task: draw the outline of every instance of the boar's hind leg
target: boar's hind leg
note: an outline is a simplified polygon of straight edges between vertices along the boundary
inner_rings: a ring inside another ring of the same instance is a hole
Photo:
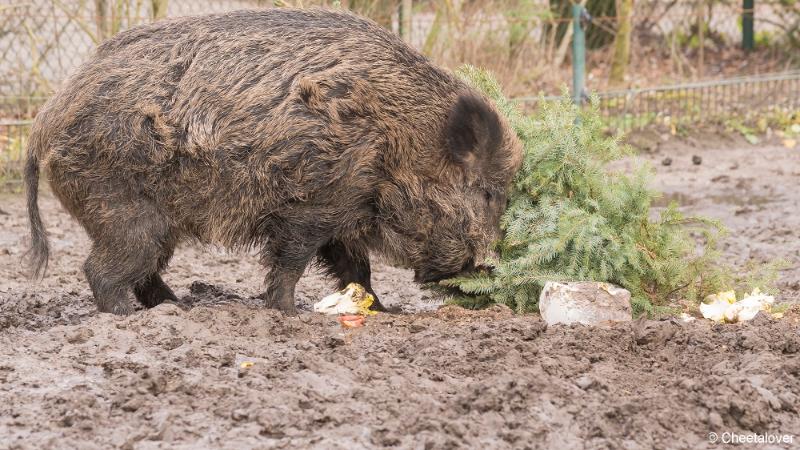
[[[132,288],[138,300],[147,307],[152,307],[167,299],[175,299],[174,295],[157,274],[166,264],[174,248],[174,240],[170,237],[166,220],[161,219],[159,214],[146,206],[139,208],[130,207],[117,209],[106,212],[115,219],[114,224],[92,229],[93,247],[83,267],[94,296],[95,302],[99,311],[120,314],[127,314],[131,312],[131,306],[128,300],[128,294]]]
[[[386,311],[386,309],[379,300],[371,286],[371,274],[369,256],[366,251],[349,249],[340,241],[334,240],[323,246],[318,252],[317,257],[319,263],[326,271],[330,276],[335,277],[338,281],[338,289],[342,289],[352,282],[359,283],[373,296],[374,300],[371,309],[379,311]]]

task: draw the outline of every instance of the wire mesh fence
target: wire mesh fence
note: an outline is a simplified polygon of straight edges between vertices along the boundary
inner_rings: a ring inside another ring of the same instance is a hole
[[[569,78],[571,19],[567,0],[416,1],[409,31],[403,31],[395,1],[383,0],[360,1],[365,4],[389,3],[385,25],[403,33],[409,42],[439,63],[451,67],[467,62],[493,69],[513,96],[540,92],[557,93],[564,80]],[[793,56],[783,44],[800,41],[800,3],[793,0],[757,0],[754,12],[760,52],[746,57],[740,53],[742,8],[741,0],[646,0],[636,2],[632,17],[634,28],[631,61],[627,84],[643,86],[714,76],[737,76],[776,71]],[[11,4],[0,8],[0,96],[43,96],[50,92],[107,37],[134,26],[161,18],[251,8],[264,8],[280,2],[264,0],[12,0]],[[594,18],[586,29],[589,49],[590,86],[595,90],[606,90],[611,45],[619,23],[614,0],[588,0],[587,4]],[[333,5],[333,1],[304,1],[303,5]],[[361,6],[361,10],[375,16],[374,8]]]
[[[18,187],[22,172],[22,166],[24,159],[24,152],[27,136],[30,126],[30,120],[8,120],[0,119],[0,190],[4,190],[10,188]]]
[[[604,92],[599,94],[601,110],[607,122],[611,127],[624,130],[642,129],[652,125],[672,127],[719,121],[735,117],[743,123],[751,121],[757,117],[777,114],[788,115],[800,110],[800,70],[790,72],[730,78],[718,80],[649,88],[643,88]]]
[[[344,7],[369,16],[400,34],[411,44],[439,64],[453,68],[465,62],[491,69],[512,96],[520,97],[527,106],[535,105],[540,94],[556,96],[571,78],[571,0],[414,0],[412,17],[403,19],[398,0],[305,0],[12,0],[0,6],[0,181],[18,174],[27,129],[38,108],[60,84],[103,40],[125,29],[163,18],[244,9],[270,8],[279,5]],[[754,115],[773,108],[798,108],[798,72],[790,70],[800,62],[800,0],[756,0],[752,11],[744,9],[743,0],[636,0],[631,17],[632,29],[630,61],[622,84],[609,82],[614,40],[622,20],[617,10],[617,0],[581,0],[593,17],[587,26],[587,88],[599,94],[603,111],[611,126],[628,129],[657,124],[689,123],[716,119],[726,114]],[[742,51],[743,17],[751,11],[755,22],[755,51]]]
[[[759,118],[787,118],[793,115],[800,117],[800,70],[791,70],[783,72],[667,85],[653,87],[612,90],[591,93],[597,98],[600,112],[610,130],[626,132],[654,127],[669,129],[705,124],[721,124],[727,121],[733,121],[739,124],[755,123]],[[558,101],[560,96],[522,96],[515,100],[526,110],[534,110],[541,101]]]

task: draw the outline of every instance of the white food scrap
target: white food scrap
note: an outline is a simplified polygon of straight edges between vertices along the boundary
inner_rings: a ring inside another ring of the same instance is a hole
[[[371,315],[376,313],[368,309],[374,301],[373,296],[367,292],[365,288],[359,284],[355,283],[349,283],[347,287],[335,293],[325,297],[313,306],[313,311],[331,315],[344,314],[352,314]]]
[[[734,291],[730,291],[722,292],[708,296],[699,307],[700,311],[704,318],[719,322],[727,322],[731,323],[747,321],[753,319],[759,311],[769,311],[774,302],[774,297],[761,292],[757,288],[740,300],[736,301],[736,296]]]

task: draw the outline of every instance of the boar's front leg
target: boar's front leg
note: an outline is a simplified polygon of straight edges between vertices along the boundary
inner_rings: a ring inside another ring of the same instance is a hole
[[[265,300],[266,306],[280,310],[288,315],[297,315],[294,297],[295,287],[319,248],[327,239],[313,239],[313,230],[304,235],[298,236],[288,233],[276,233],[276,237],[262,251],[261,263],[269,268],[266,277],[266,292],[260,296]],[[299,230],[305,228],[298,225]],[[284,231],[275,226],[276,230]]]
[[[289,268],[277,266],[271,266],[266,278],[266,292],[261,296],[265,300],[266,306],[277,309],[288,315],[297,315],[297,312],[294,299],[295,286],[304,272],[304,268]]]
[[[341,241],[332,240],[320,248],[317,254],[317,259],[321,267],[331,276],[338,280],[338,289],[342,289],[352,282],[359,283],[373,296],[374,300],[371,310],[386,311],[371,286],[371,275],[369,257],[367,250],[348,248]]]

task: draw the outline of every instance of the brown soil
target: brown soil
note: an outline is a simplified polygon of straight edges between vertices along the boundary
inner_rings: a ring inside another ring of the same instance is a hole
[[[502,306],[479,312],[443,307],[413,285],[409,272],[378,265],[373,280],[383,300],[407,313],[371,316],[364,328],[343,330],[334,318],[306,312],[291,319],[259,305],[262,272],[253,257],[188,246],[179,250],[165,278],[181,299],[178,305],[164,305],[126,317],[96,313],[80,267],[88,246],[85,235],[48,195],[41,202],[54,250],[49,275],[39,284],[29,284],[19,263],[26,231],[23,199],[17,194],[0,198],[0,448],[357,448],[394,446],[402,448],[709,448],[708,433],[772,433],[800,437],[800,317],[795,310],[779,321],[761,315],[746,325],[713,325],[706,322],[639,321],[602,330],[582,326],[547,328],[537,315],[514,315]],[[782,300],[799,298],[797,180],[800,170],[799,152],[775,146],[753,147],[721,140],[715,150],[688,140],[678,144],[656,142],[647,158],[657,163],[657,184],[691,211],[717,216],[733,229],[724,250],[733,262],[786,258],[793,266],[781,274]],[[331,284],[311,271],[298,288],[299,301],[304,308],[332,290]],[[704,157],[700,166],[690,162],[695,153]],[[674,160],[669,167],[658,164],[666,156]]]
[[[718,219],[728,230],[728,236],[720,243],[725,259],[732,264],[743,268],[749,265],[756,267],[779,260],[786,267],[779,272],[777,302],[800,302],[800,193],[797,186],[800,175],[800,145],[790,149],[783,146],[778,140],[759,145],[751,145],[737,135],[709,133],[699,137],[672,138],[665,135],[633,136],[631,142],[648,150],[641,157],[656,169],[655,188],[664,194],[659,203],[663,205],[675,200],[685,212]],[[700,165],[693,162],[694,156],[700,157]],[[672,161],[667,167],[663,164],[666,158]]]

